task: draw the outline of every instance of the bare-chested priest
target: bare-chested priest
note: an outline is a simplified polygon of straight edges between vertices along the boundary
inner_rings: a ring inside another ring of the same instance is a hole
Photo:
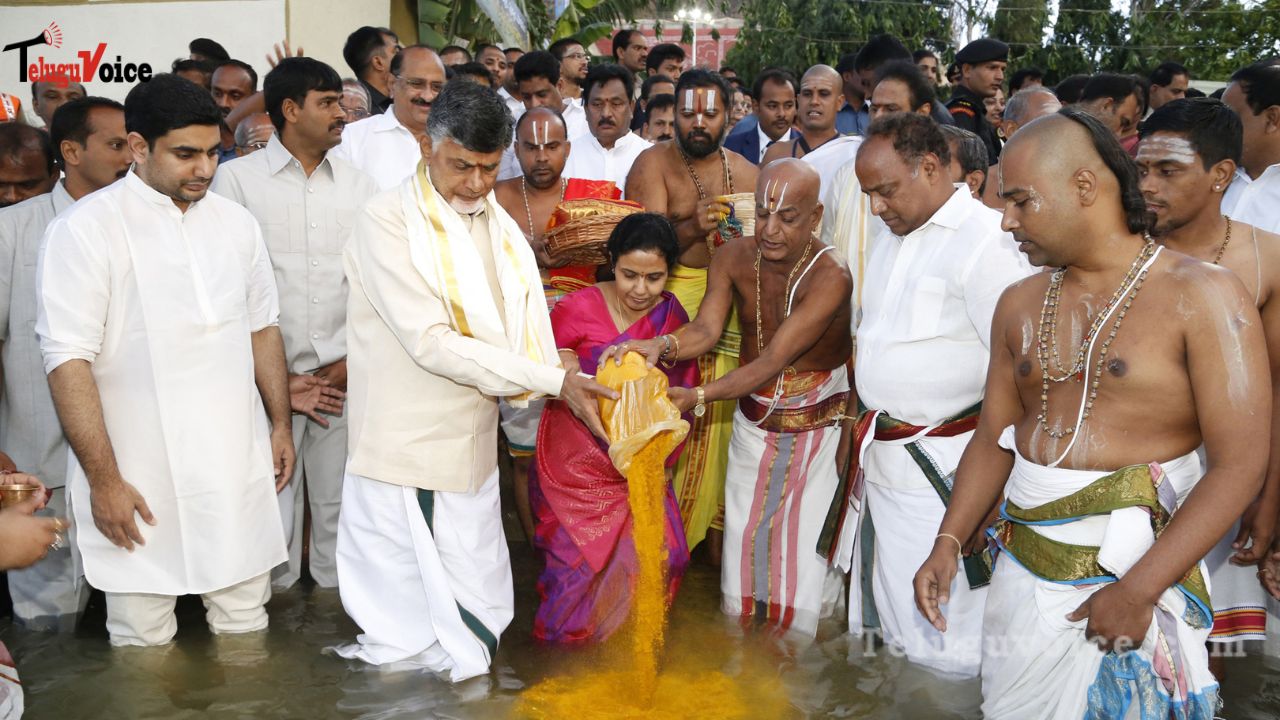
[[[1153,236],[1167,248],[1233,271],[1260,312],[1268,345],[1272,379],[1280,377],[1280,250],[1280,237],[1223,215],[1221,207],[1224,194],[1236,172],[1242,152],[1243,132],[1240,118],[1228,106],[1213,98],[1197,98],[1169,101],[1142,123],[1137,159],[1147,209],[1154,214]],[[1225,535],[1206,559],[1211,578],[1214,629],[1210,636],[1211,643],[1238,643],[1245,640],[1265,640],[1266,621],[1265,593],[1256,576],[1257,565],[1271,547],[1280,500],[1280,453],[1272,453],[1263,492],[1249,506],[1240,522]],[[1273,399],[1272,446],[1276,447],[1280,421],[1274,416],[1280,405]],[[1215,675],[1222,679],[1222,653],[1213,654]]]
[[[1202,559],[1257,495],[1267,466],[1270,424],[1247,420],[1271,417],[1271,396],[1262,324],[1252,298],[1233,273],[1163,247],[1146,236],[1147,214],[1136,167],[1107,128],[1079,110],[1068,109],[1025,126],[1006,146],[999,166],[1005,225],[1034,264],[1058,269],[1032,276],[1006,290],[993,317],[991,362],[982,417],[958,469],[954,494],[930,555],[915,579],[919,610],[942,631],[959,540],[973,532],[1002,497],[1001,520],[992,533],[1001,550],[987,599],[982,669],[985,718],[1125,717],[1140,702],[1143,717],[1212,718],[1219,705],[1217,684],[1209,670],[1206,642],[1213,621]],[[1203,474],[1196,450],[1203,442],[1208,464]]]
[[[729,128],[728,105],[733,88],[720,75],[697,69],[680,74],[676,92],[675,140],[659,143],[639,154],[628,177],[628,199],[642,204],[648,211],[665,215],[674,224],[681,250],[680,260],[671,271],[666,289],[675,295],[691,318],[697,317],[707,286],[707,268],[725,236],[722,230],[733,227],[728,221],[731,208],[722,201],[722,196],[755,190],[758,169],[744,157],[721,146]],[[724,483],[733,412],[733,403],[721,402],[709,404],[707,414],[695,419],[675,472],[675,490],[690,549],[708,537],[711,562],[718,562],[723,525]],[[709,383],[737,367],[741,337],[736,316],[731,318],[715,350],[698,357],[699,376]]]
[[[737,401],[727,475],[724,550],[721,577],[722,607],[726,613],[813,637],[819,619],[832,611],[842,583],[816,549],[823,521],[837,487],[836,455],[850,387],[846,365],[853,349],[849,331],[852,278],[843,259],[815,236],[822,216],[817,172],[800,160],[783,159],[762,169],[756,191],[756,239],[729,242],[711,262],[707,293],[697,318],[674,333],[649,341],[626,343],[618,352],[636,348],[653,362],[700,356],[713,348],[730,313],[736,310],[743,322],[742,367],[696,388],[673,388],[668,392],[678,408],[700,417],[713,401]]]

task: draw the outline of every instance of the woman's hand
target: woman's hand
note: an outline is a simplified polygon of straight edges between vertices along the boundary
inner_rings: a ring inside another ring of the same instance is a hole
[[[602,366],[611,359],[618,365],[622,364],[622,359],[627,352],[637,352],[646,359],[648,367],[653,368],[669,344],[669,339],[664,336],[660,336],[649,340],[630,340],[618,345],[610,345],[601,356],[599,364]]]

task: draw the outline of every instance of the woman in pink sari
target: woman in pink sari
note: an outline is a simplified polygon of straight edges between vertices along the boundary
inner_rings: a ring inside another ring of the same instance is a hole
[[[534,636],[540,641],[570,644],[603,641],[621,626],[630,612],[633,583],[637,570],[626,481],[612,465],[604,445],[561,402],[549,401],[538,429],[535,459],[529,477],[531,502],[537,526],[533,542],[547,563],[537,585],[541,600],[534,622]],[[648,339],[661,336],[688,322],[688,316],[674,295],[663,290],[669,271],[678,257],[679,247],[671,224],[659,214],[639,213],[622,219],[607,243],[615,279],[573,293],[561,299],[550,314],[556,341],[566,368],[577,364],[584,373],[594,374],[604,349],[630,339]],[[689,554],[674,494],[669,485],[665,504],[669,603],[688,564]],[[696,363],[688,361],[664,369],[671,385],[694,387],[698,382]],[[667,461],[670,468],[680,452],[678,447]]]

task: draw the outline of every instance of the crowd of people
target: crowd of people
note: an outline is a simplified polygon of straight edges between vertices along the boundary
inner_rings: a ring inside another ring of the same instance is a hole
[[[516,608],[499,484],[500,452],[512,455],[515,505],[525,537],[543,560],[533,632],[541,642],[601,643],[625,624],[637,571],[625,480],[611,462],[598,401],[618,395],[593,380],[597,368],[635,351],[667,375],[670,400],[692,426],[668,461],[665,543],[669,602],[691,561],[719,566],[723,612],[803,642],[843,606],[849,633],[875,632],[910,661],[951,677],[981,677],[987,718],[1121,716],[1209,718],[1220,708],[1218,645],[1266,638],[1269,595],[1280,598],[1280,453],[1270,452],[1280,428],[1272,381],[1280,369],[1280,60],[1245,65],[1211,98],[1193,89],[1190,69],[1168,61],[1144,77],[1102,72],[1045,85],[1041,69],[1008,70],[1008,45],[986,37],[960,48],[951,67],[884,34],[831,65],[764,69],[749,81],[730,68],[688,67],[684,49],[621,29],[604,59],[570,38],[541,49],[405,45],[388,28],[360,27],[342,49],[353,78],[285,46],[264,78],[209,39],[117,104],[73,83],[32,83],[39,128],[22,123],[21,98],[4,94],[0,141],[0,439],[5,483],[33,483],[45,491],[0,512],[0,553],[16,622],[33,629],[71,628],[93,588],[104,592],[111,645],[158,646],[174,640],[176,597],[202,595],[213,634],[262,631],[271,593],[307,578],[334,589],[362,634],[333,653],[377,665],[426,668],[455,682],[486,673]],[[16,671],[0,645],[0,718],[22,714]]]

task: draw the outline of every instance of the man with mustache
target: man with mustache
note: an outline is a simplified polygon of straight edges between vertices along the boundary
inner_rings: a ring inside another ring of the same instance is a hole
[[[947,140],[933,119],[914,113],[894,113],[872,122],[854,164],[872,213],[884,222],[890,234],[879,237],[868,251],[861,298],[862,318],[856,329],[856,389],[859,402],[868,409],[855,422],[850,457],[856,467],[840,509],[846,515],[834,560],[857,573],[857,512],[864,504],[874,526],[873,593],[885,641],[914,662],[944,673],[970,677],[978,675],[985,589],[978,565],[951,590],[950,627],[944,636],[912,610],[912,576],[929,552],[950,496],[949,480],[971,435],[983,398],[985,372],[991,348],[990,319],[1003,289],[1032,271],[1009,235],[1000,229],[1000,215],[973,198],[968,187],[953,184]],[[851,583],[850,629],[861,631],[860,582]]]
[[[256,71],[248,64],[238,60],[227,60],[217,66],[212,75],[212,95],[224,118],[238,105],[257,91],[258,77]]]
[[[0,363],[4,385],[0,403],[0,450],[11,456],[20,470],[35,476],[53,493],[42,515],[67,518],[66,460],[67,446],[54,410],[34,328],[37,317],[36,272],[42,236],[55,216],[86,195],[124,178],[133,159],[126,141],[124,107],[116,101],[89,96],[64,103],[51,117],[50,134],[57,164],[66,175],[53,190],[0,211],[0,335]],[[72,629],[77,614],[83,610],[88,593],[75,568],[70,547],[73,537],[63,547],[50,551],[44,561],[27,569],[7,573],[16,619],[27,628]]]
[[[457,682],[488,672],[500,637],[514,613],[511,567],[501,516],[496,450],[500,398],[518,406],[541,397],[559,396],[597,436],[604,437],[597,396],[618,397],[590,378],[561,368],[533,253],[516,221],[496,202],[492,191],[505,145],[511,142],[513,119],[497,93],[470,82],[447,84],[434,106],[420,154],[427,161],[395,191],[377,195],[360,211],[353,239],[343,252],[350,287],[349,320],[351,454],[344,483],[337,556],[343,606],[363,631],[354,644],[335,649],[339,655],[377,665],[427,668]]]
[[[281,325],[289,374],[291,409],[298,416],[293,425],[293,440],[298,456],[294,474],[278,497],[289,553],[288,564],[275,570],[272,585],[283,590],[298,580],[302,575],[304,495],[310,510],[309,574],[321,588],[336,587],[335,545],[347,448],[347,427],[342,405],[346,389],[346,326],[347,286],[341,262],[341,251],[350,238],[357,212],[378,190],[374,180],[330,152],[342,139],[346,113],[341,106],[342,80],[333,68],[309,57],[284,58],[264,79],[264,101],[276,131],[261,151],[220,166],[211,189],[248,209],[260,223],[273,269],[279,296]]]
[[[653,96],[648,102],[645,121],[643,125],[642,136],[651,143],[655,143],[672,140],[674,136],[675,98],[673,94]]]
[[[33,197],[49,192],[58,180],[58,172],[49,133],[22,123],[12,122],[0,124],[0,208],[4,208]]]
[[[1273,376],[1280,372],[1280,241],[1280,237],[1222,214],[1222,198],[1236,171],[1241,153],[1243,132],[1240,119],[1230,108],[1213,98],[1175,99],[1153,112],[1141,125],[1136,161],[1147,209],[1154,215],[1153,237],[1168,248],[1234,272],[1258,308],[1269,343]],[[1272,463],[1262,493],[1255,498],[1243,516],[1207,557],[1215,621],[1210,643],[1230,643],[1265,639],[1266,613],[1265,595],[1256,578],[1257,563],[1265,558],[1273,540],[1280,497],[1280,455]],[[1221,680],[1221,659],[1216,652],[1211,658],[1215,673]],[[1272,437],[1280,430],[1275,414],[1280,403],[1273,403]]]
[[[634,87],[634,78],[629,70],[620,65],[611,63],[597,66],[588,73],[584,86],[584,96],[590,133],[576,138],[565,169],[567,176],[590,180],[605,180],[613,182],[625,194],[627,176],[637,156],[652,144],[630,130]]]
[[[50,80],[32,82],[33,109],[45,124],[46,129],[51,128],[53,115],[60,106],[71,100],[85,97],[86,93],[83,85],[79,82]]]
[[[549,107],[560,113],[567,127],[567,138],[572,140],[587,134],[589,127],[582,104],[563,97],[559,91],[560,63],[551,52],[538,50],[525,54],[514,64],[513,73],[517,83],[517,94],[526,109],[537,107]],[[522,173],[513,146],[508,147],[503,157],[498,179],[503,180],[519,177]]]
[[[419,142],[425,131],[432,104],[446,82],[444,65],[435,51],[426,45],[414,45],[405,48],[393,57],[390,65],[393,81],[391,86],[392,104],[385,112],[351,124],[342,132],[342,143],[332,150],[337,156],[373,178],[382,191],[396,186],[412,174],[420,159]]]
[[[696,316],[707,288],[707,269],[714,255],[735,233],[730,219],[733,209],[724,202],[724,196],[752,190],[758,174],[757,167],[740,155],[721,147],[727,132],[731,85],[718,75],[698,68],[681,73],[676,89],[676,140],[657,144],[638,155],[628,178],[628,200],[636,201],[652,212],[666,215],[675,227],[682,253],[678,264],[673,268],[666,288],[675,294],[691,317]],[[690,549],[709,536],[709,558],[718,565],[723,526],[724,483],[734,403],[723,401],[709,404],[706,414],[693,420],[689,442],[676,467],[676,491]],[[700,375],[708,383],[737,367],[739,327],[735,319],[724,331],[716,348],[698,358]],[[657,47],[648,55],[653,62]]]
[[[125,102],[125,121],[134,167],[124,179],[80,201],[57,217],[46,233],[35,287],[40,303],[36,327],[54,406],[73,454],[69,463],[70,504],[87,581],[106,593],[108,631],[112,645],[164,645],[178,630],[174,610],[177,595],[202,594],[214,634],[253,632],[266,629],[270,569],[287,559],[275,494],[292,476],[294,461],[288,384],[271,263],[256,219],[241,206],[207,190],[216,165],[221,114],[207,92],[184,79],[165,73],[132,88]]]
[[[840,134],[836,128],[837,111],[844,103],[843,82],[839,73],[829,66],[815,65],[805,72],[800,84],[797,118],[800,126],[800,135],[794,139],[775,143],[765,154],[761,161],[762,166],[782,157],[801,158],[817,170],[822,181],[820,191],[824,195],[836,172],[853,158],[861,141],[861,137]]]

